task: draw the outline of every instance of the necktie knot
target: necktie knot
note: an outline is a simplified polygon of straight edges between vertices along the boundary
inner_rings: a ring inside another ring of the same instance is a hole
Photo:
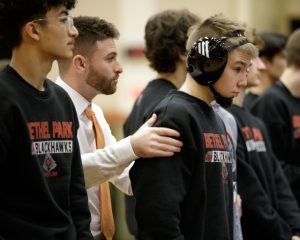
[[[93,116],[95,116],[95,114],[92,109],[91,104],[89,105],[88,106],[85,110],[85,113],[88,118],[88,119],[92,120]]]

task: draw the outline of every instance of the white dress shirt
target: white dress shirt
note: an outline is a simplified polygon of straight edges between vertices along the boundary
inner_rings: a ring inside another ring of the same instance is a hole
[[[103,114],[102,110],[98,105],[91,103],[87,100],[58,77],[55,84],[57,84],[67,91],[75,106],[79,121],[78,138],[81,154],[89,203],[89,207],[91,214],[91,230],[94,237],[100,236],[99,191],[99,184],[108,180],[114,184],[119,189],[123,192],[129,195],[132,195],[131,185],[128,173],[133,161],[139,158],[134,154],[129,137],[123,139],[117,142],[114,136],[112,135],[111,130]],[[96,148],[95,138],[92,126],[92,122],[86,117],[85,110],[90,103],[103,132],[105,141],[105,148],[98,150]]]

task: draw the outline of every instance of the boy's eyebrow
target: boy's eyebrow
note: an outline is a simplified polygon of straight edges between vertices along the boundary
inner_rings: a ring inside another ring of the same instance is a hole
[[[61,15],[69,15],[69,13],[66,9],[62,9],[64,10],[60,11],[58,15],[60,16]]]
[[[244,66],[248,66],[252,63],[251,62],[249,63],[239,60],[240,61],[236,61],[235,64],[240,64]]]

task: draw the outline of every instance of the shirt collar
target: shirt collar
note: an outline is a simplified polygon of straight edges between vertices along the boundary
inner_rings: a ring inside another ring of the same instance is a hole
[[[58,76],[55,82],[55,83],[62,87],[69,95],[72,100],[74,105],[75,105],[76,111],[78,116],[82,116],[80,115],[83,114],[85,110],[91,102],[90,102],[81,95],[76,91],[72,88],[59,77]]]

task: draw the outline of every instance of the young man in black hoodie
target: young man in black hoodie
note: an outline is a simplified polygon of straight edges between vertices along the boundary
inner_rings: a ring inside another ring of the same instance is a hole
[[[215,16],[206,20],[199,26],[195,27],[189,36],[187,43],[188,55],[187,59],[188,73],[185,81],[179,91],[171,91],[154,110],[158,116],[157,125],[172,127],[180,132],[180,137],[183,142],[183,147],[180,153],[166,159],[158,158],[136,162],[130,172],[133,190],[136,200],[136,215],[138,226],[138,240],[151,239],[160,240],[177,239],[175,240],[233,239],[233,213],[232,168],[229,154],[227,134],[222,120],[216,115],[210,104],[214,99],[222,106],[229,106],[232,100],[246,83],[246,76],[250,61],[257,53],[256,48],[243,37],[244,26],[220,16]]]
[[[90,218],[79,149],[77,139],[78,122],[75,109],[66,92],[51,81],[46,78],[54,60],[62,58],[71,58],[73,54],[74,40],[79,34],[68,11],[75,6],[75,0],[0,0],[0,35],[12,49],[11,63],[0,72],[0,164],[1,168],[0,181],[1,196],[0,201],[0,239],[61,240],[71,239],[89,240],[93,239],[89,228]]]
[[[270,140],[263,122],[252,114],[247,109],[242,107],[242,103],[245,95],[246,88],[244,88],[238,97],[234,99],[234,104],[228,109],[234,116],[238,124],[237,164],[237,180],[239,192],[243,201],[242,208],[243,214],[241,220],[244,240],[263,240],[267,239],[286,240],[295,240],[299,239],[300,231],[300,211],[279,163],[272,150]],[[260,73],[266,68],[264,64],[258,56],[252,62],[247,79],[247,87],[251,87],[256,86],[260,83],[259,78]],[[250,34],[251,41],[257,45],[259,40],[254,34]]]
[[[160,101],[172,90],[178,89],[183,83],[185,79],[187,71],[186,68],[186,55],[187,55],[185,46],[187,38],[188,29],[193,25],[201,22],[198,16],[185,9],[180,10],[166,10],[153,15],[148,20],[145,27],[145,43],[146,47],[145,51],[145,55],[149,62],[151,67],[157,74],[156,78],[149,82],[136,101],[131,112],[124,124],[124,135],[129,136],[135,132],[145,121]],[[125,196],[126,216],[127,225],[130,233],[136,236],[137,234],[137,226],[135,218],[135,200],[133,196]]]
[[[261,118],[266,125],[272,144],[273,149],[282,166],[291,186],[293,192],[298,202],[298,206],[300,203],[300,163],[299,159],[300,151],[300,73],[300,49],[299,45],[300,37],[300,30],[296,30],[290,35],[286,46],[287,58],[287,65],[279,81],[260,96],[250,110],[255,115]]]

